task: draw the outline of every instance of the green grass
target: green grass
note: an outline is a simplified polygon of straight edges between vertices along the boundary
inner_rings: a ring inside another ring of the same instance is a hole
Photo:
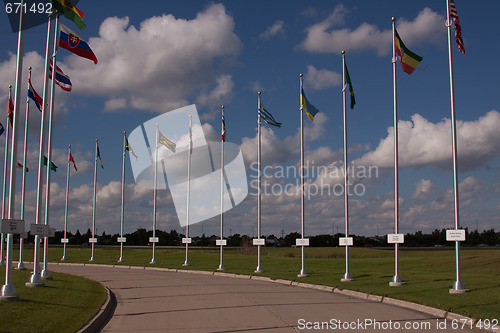
[[[13,284],[19,297],[19,301],[0,301],[0,332],[74,332],[87,323],[97,312],[106,299],[106,290],[100,283],[83,278],[65,274],[51,273],[53,281],[46,280],[44,288],[30,288],[25,286],[25,282],[29,281],[31,270],[13,270]],[[0,276],[5,277],[5,267],[0,267]]]
[[[450,248],[438,249],[413,250],[405,249],[400,251],[400,275],[407,284],[401,287],[390,287],[388,283],[394,274],[394,250],[387,249],[350,248],[350,273],[355,280],[347,283],[339,282],[345,272],[345,248],[306,248],[306,269],[310,276],[305,278],[297,278],[301,265],[300,248],[262,248],[262,266],[265,272],[260,275],[276,279],[284,279],[331,286],[401,299],[461,314],[477,319],[498,319],[500,312],[500,249],[494,248],[484,249],[462,248],[461,255],[462,280],[470,293],[454,295],[448,293],[455,279],[455,250]],[[219,248],[190,248],[189,259],[192,266],[182,267],[185,257],[184,248],[165,249],[157,247],[156,254],[157,265],[149,265],[152,255],[152,248],[124,248],[124,265],[166,267],[170,268],[215,271],[219,264]],[[224,254],[224,264],[228,273],[233,273],[253,275],[257,264],[256,249],[225,249]],[[116,265],[119,257],[119,248],[95,248],[95,263]],[[70,262],[89,263],[90,249],[69,248],[67,254]],[[59,261],[62,254],[62,248],[58,247],[49,249],[49,260],[53,262]],[[32,251],[26,250],[25,260],[32,260]]]

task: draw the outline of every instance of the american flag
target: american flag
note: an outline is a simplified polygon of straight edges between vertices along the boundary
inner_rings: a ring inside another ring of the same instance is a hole
[[[222,127],[221,138],[224,143],[226,140],[226,135],[225,122],[224,115],[222,115]]]
[[[465,54],[464,42],[462,37],[461,28],[458,15],[455,5],[454,0],[449,0],[450,2],[450,17],[454,20],[455,28],[455,38],[460,52],[464,54]]]

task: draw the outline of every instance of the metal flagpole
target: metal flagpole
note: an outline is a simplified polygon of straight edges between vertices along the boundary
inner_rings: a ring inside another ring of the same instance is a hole
[[[24,221],[25,199],[26,166],[27,156],[27,148],[29,117],[29,98],[27,95],[26,102],[25,125],[24,134],[24,138],[23,161],[22,186],[21,202],[21,206],[20,219]],[[25,266],[23,262],[23,235],[20,235],[19,252],[19,260],[18,264],[17,269],[21,270],[25,270]],[[29,83],[31,79],[31,73],[32,67],[29,67],[28,81]],[[28,91],[30,88],[28,84]]]
[[[19,115],[20,97],[22,77],[23,50],[24,34],[24,20],[23,9],[20,13],[17,55],[16,79],[15,88],[13,124],[11,147],[10,174],[9,190],[8,215],[8,219],[14,219],[15,201],[16,170],[17,160],[17,116]],[[7,233],[5,283],[1,290],[1,299],[13,300],[17,300],[18,296],[16,293],[16,289],[12,283],[12,265],[13,243],[13,233]],[[21,0],[21,8],[23,8],[25,1]]]
[[[190,178],[191,164],[192,142],[192,117],[193,116],[189,115],[189,131],[190,145],[190,149],[188,153],[187,176],[188,177],[187,186],[187,191],[186,224],[186,238],[189,238],[189,216],[190,194]],[[189,248],[189,244],[190,243],[186,242],[185,261],[182,266],[188,266],[190,265],[188,257]]]
[[[93,200],[92,221],[92,231],[91,252],[91,257],[89,261],[93,262],[95,259],[94,253],[95,245],[95,216],[96,206],[97,184],[97,170],[98,148],[98,139],[96,139],[95,142],[95,148],[94,179],[94,183]]]
[[[345,51],[342,51],[343,69],[343,90],[342,88],[343,96],[343,115],[344,137],[344,198],[345,220],[345,234],[346,240],[349,236],[348,206],[348,177],[347,142],[347,131],[346,108],[346,78],[345,67],[346,69],[345,60]],[[349,245],[345,244],[346,270],[344,276],[340,281],[345,282],[353,281],[349,271]]]
[[[397,99],[396,76],[396,64],[397,58],[396,54],[395,37],[395,19],[396,18],[392,17],[393,47],[393,56],[392,60],[393,66],[393,74],[394,118],[394,175],[395,179],[394,202],[394,215],[395,221],[394,230],[394,234],[398,235],[399,231],[399,204],[398,159],[398,129],[397,106]],[[395,242],[395,274],[392,280],[389,284],[391,286],[400,286],[405,284],[402,279],[399,275],[399,243]]]
[[[9,144],[10,124],[10,120],[7,114],[7,124],[5,129],[5,133],[4,164],[3,186],[2,193],[2,219],[6,218],[7,206],[7,188],[8,166],[7,168],[9,152],[8,146]],[[1,233],[0,246],[0,266],[5,266],[4,253],[4,235],[5,234]],[[11,99],[11,93],[12,85],[9,85],[9,94],[8,101],[12,100]],[[10,104],[8,107],[10,108]]]
[[[71,144],[70,146],[69,144],[68,151],[67,173],[66,185],[65,202],[64,228],[63,247],[63,255],[61,259],[63,261],[67,259],[66,255],[67,239],[67,222],[68,212],[69,194],[69,190],[70,168]]]
[[[221,271],[225,269],[223,262],[223,239],[223,209],[224,187],[224,144],[226,133],[225,127],[224,110],[224,106],[222,106],[222,129],[221,133],[223,133],[223,137],[221,137],[221,192],[220,209],[221,213],[220,230],[220,264],[217,270]]]
[[[258,187],[257,210],[257,231],[258,233],[257,238],[260,242],[261,232],[261,116],[260,112],[261,104],[261,92],[258,92],[258,150],[257,154],[258,166]],[[263,271],[261,264],[261,247],[260,243],[257,245],[258,249],[257,266],[254,272],[257,273],[262,273]]]
[[[153,193],[154,191],[153,208],[153,229],[152,234],[153,238],[152,247],[152,258],[150,262],[150,264],[154,264],[156,263],[155,252],[155,246],[156,242],[155,241],[156,219],[156,212],[157,190],[157,172],[158,150],[158,140],[159,136],[158,131],[158,124],[156,124],[156,134],[155,139],[156,137],[155,149],[154,170],[154,186]]]
[[[123,135],[124,135],[123,140],[122,162],[122,175],[121,202],[121,208],[120,229],[120,239],[121,237],[120,246],[120,257],[117,262],[122,262],[124,261],[123,254],[123,240],[124,218],[124,204],[125,182],[125,166],[126,144],[126,133],[124,130]]]
[[[37,184],[37,194],[35,224],[41,224],[42,195],[43,181],[43,168],[45,140],[45,121],[47,113],[47,104],[49,89],[48,85],[50,53],[51,42],[52,42],[51,34],[53,22],[50,16],[49,17],[47,31],[46,53],[45,58],[44,80],[42,112],[41,116],[39,148],[38,173]],[[35,234],[34,247],[34,255],[33,272],[29,281],[25,285],[29,287],[39,287],[44,286],[41,278],[39,265],[40,259],[40,236]]]
[[[304,142],[303,119],[303,107],[301,104],[300,109],[300,117],[301,133],[300,137],[301,141],[301,145],[300,149],[301,153],[301,166],[300,170],[301,184],[301,240],[304,241],[305,226],[304,201],[305,196],[304,189]],[[301,270],[297,277],[307,277],[308,275],[305,269],[305,248],[302,242],[301,249]],[[301,72],[300,77],[300,91],[302,94],[303,79],[303,75]]]
[[[450,5],[449,0],[447,0],[447,20],[446,22],[448,37],[449,66],[450,76],[450,90],[451,112],[452,149],[454,180],[454,200],[455,230],[460,230],[459,215],[459,193],[458,172],[457,149],[456,117],[455,108],[454,88],[453,65],[452,51],[451,30],[452,23],[450,19]],[[460,266],[460,241],[455,241],[456,256],[455,260],[456,264],[456,280],[449,291],[452,294],[458,294],[468,292],[460,278],[461,273]]]
[[[58,13],[55,18],[54,45],[52,57],[53,61],[52,68],[52,74],[50,104],[48,123],[48,149],[47,156],[46,179],[45,211],[45,225],[49,226],[50,191],[50,186],[52,158],[52,137],[53,127],[52,123],[54,111],[55,99],[55,89],[56,67],[56,59],[59,35],[59,25],[58,27],[59,18]],[[49,237],[44,237],[44,256],[43,269],[41,272],[42,279],[52,279],[50,272],[48,269],[48,245]]]

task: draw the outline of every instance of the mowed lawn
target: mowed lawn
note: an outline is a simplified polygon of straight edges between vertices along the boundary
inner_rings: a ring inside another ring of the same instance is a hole
[[[470,293],[450,295],[449,290],[455,280],[455,249],[449,248],[401,249],[400,253],[399,272],[406,285],[399,287],[390,287],[389,283],[394,275],[394,248],[383,249],[357,248],[350,248],[350,272],[354,282],[340,282],[345,272],[345,248],[305,248],[306,258],[305,267],[309,277],[297,278],[301,265],[301,248],[263,248],[261,265],[264,270],[260,275],[276,279],[283,279],[332,286],[342,289],[347,289],[396,298],[430,306],[457,313],[477,319],[500,319],[500,248],[462,248],[461,255],[462,281]],[[152,257],[152,248],[124,248],[124,263],[118,263],[119,247],[96,247],[95,254],[96,264],[167,267],[171,268],[216,271],[220,261],[219,247],[189,248],[189,259],[191,266],[183,267],[185,256],[185,247],[165,248],[157,247],[155,256],[158,263],[153,265],[149,264]],[[256,248],[244,248],[242,249],[225,249],[224,254],[225,272],[253,275],[257,264]],[[67,252],[68,262],[88,263],[91,255],[90,248],[69,248]],[[59,262],[62,255],[62,247],[50,247],[48,259],[52,262]],[[33,255],[32,249],[25,249],[25,261],[32,261]]]

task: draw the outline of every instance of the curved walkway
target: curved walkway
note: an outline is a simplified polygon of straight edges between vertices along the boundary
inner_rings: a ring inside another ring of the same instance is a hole
[[[274,282],[264,278],[231,275],[208,272],[196,272],[170,271],[162,269],[69,264],[60,264],[49,267],[53,271],[82,276],[98,281],[110,289],[116,295],[117,307],[113,316],[102,332],[332,332],[336,331],[357,332],[470,332],[470,330],[453,329],[453,318],[446,319],[446,312],[437,310],[422,312],[381,301],[381,298],[365,299],[354,297],[338,292],[331,292],[333,288],[313,289],[311,285],[302,285],[310,288],[302,288],[291,285],[289,281]]]

